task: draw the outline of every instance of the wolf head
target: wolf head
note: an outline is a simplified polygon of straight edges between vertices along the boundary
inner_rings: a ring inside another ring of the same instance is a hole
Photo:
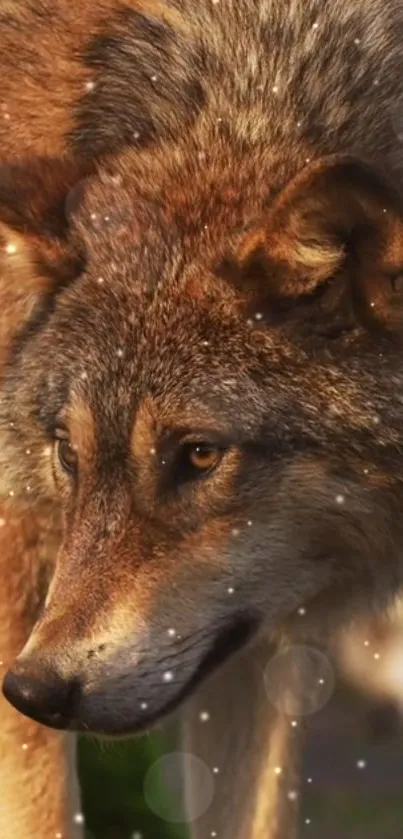
[[[178,705],[212,669],[257,633],[296,623],[302,605],[312,624],[320,625],[365,603],[383,602],[399,588],[401,578],[402,422],[403,210],[394,188],[365,162],[341,156],[319,159],[271,191],[260,156],[239,167],[218,148],[211,162],[179,149],[123,157],[77,186],[74,174],[43,163],[41,189],[27,187],[22,221],[6,189],[1,210],[3,338],[4,368],[1,389],[1,489],[32,504],[47,497],[62,511],[64,537],[43,611],[3,688],[18,709],[49,725],[116,735],[137,731]]]

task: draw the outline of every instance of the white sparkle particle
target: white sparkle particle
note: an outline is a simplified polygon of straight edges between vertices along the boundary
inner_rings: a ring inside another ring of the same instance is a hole
[[[274,771],[277,776],[278,774],[278,776],[282,774],[282,770],[283,771],[281,767],[275,767]]]
[[[112,182],[116,185],[121,185],[123,180],[122,176],[119,174],[115,174],[111,176],[111,178]]]
[[[273,93],[277,94],[279,89],[278,85],[274,85],[272,88]]]
[[[263,319],[263,313],[259,312],[256,312],[254,316],[255,318],[255,320],[260,321]]]
[[[9,494],[9,497],[14,497],[14,493],[15,494],[13,490],[10,490],[8,494]]]
[[[137,140],[140,138],[140,132],[137,130],[133,132],[133,137],[136,141]]]
[[[295,728],[298,726],[298,722],[295,720],[294,720],[291,722],[291,726]]]
[[[8,255],[12,255],[16,254],[18,249],[16,244],[11,242],[6,245],[5,250]]]
[[[232,534],[232,536],[236,537],[240,535],[240,530],[237,528],[233,528],[231,532]]]
[[[199,720],[202,722],[208,722],[210,719],[210,713],[207,711],[201,711],[199,715]]]
[[[98,277],[97,279],[97,283],[99,284],[103,284],[104,282],[104,278],[102,277]]]
[[[154,82],[156,82],[158,78],[156,74],[153,74],[151,77],[151,81]]]
[[[335,498],[336,503],[340,505],[344,503],[345,501],[345,496],[341,494],[337,494]]]
[[[3,518],[0,518],[0,528],[5,526],[6,522],[7,521]]]
[[[212,832],[211,830],[211,834],[210,834],[213,839],[215,838],[213,837],[217,837],[217,832],[213,830]]]
[[[22,746],[22,748],[25,752],[28,748],[28,744],[27,743],[23,743]]]
[[[305,820],[305,824],[310,825],[311,823],[311,819],[306,818],[308,819]]]
[[[95,221],[97,217],[97,214],[95,213],[91,213],[90,216],[91,220]]]
[[[306,164],[309,164],[311,162],[311,158],[306,158],[305,160]]]
[[[229,587],[227,590],[230,595],[234,594],[234,589],[233,587]]]
[[[312,29],[317,30],[319,28],[319,24],[320,23],[316,22],[312,25]]]
[[[52,447],[51,446],[47,446],[43,448],[43,453],[45,457],[49,457],[51,455],[52,451]]]
[[[370,469],[366,468],[363,470],[365,475],[368,475],[369,474],[369,470]]]
[[[31,449],[29,448],[26,449],[26,454],[29,455],[31,454]]]
[[[324,685],[325,683],[325,681],[322,677],[320,680],[319,678],[319,683],[320,685]]]
[[[307,778],[307,782],[310,783],[312,783],[312,778],[310,777],[311,778]]]
[[[73,820],[75,824],[80,824],[80,825],[84,824],[85,821],[83,813],[79,812],[75,813],[77,814],[74,814]]]
[[[146,702],[142,702],[140,705],[141,710],[147,710],[148,707],[148,703]]]
[[[370,645],[370,643],[367,639],[365,642],[364,640],[364,645],[365,647],[369,647]]]
[[[169,683],[173,681],[174,675],[172,671],[165,671],[163,675],[163,680],[165,683]]]
[[[218,767],[214,767],[213,770],[213,774],[217,774],[215,775],[219,774],[219,769]]]
[[[304,616],[306,613],[306,609],[303,607],[302,607],[298,609],[298,613],[300,616]]]
[[[253,525],[253,521],[252,520],[248,520],[247,522],[247,526],[250,527]]]
[[[88,92],[90,92],[94,90],[95,86],[95,82],[91,80],[90,80],[85,83],[85,90]]]
[[[203,346],[209,346],[209,341],[207,340],[203,340],[202,343]]]
[[[123,349],[119,348],[117,351],[117,356],[120,358],[124,357],[123,356]]]
[[[171,637],[175,637],[176,635],[176,630],[173,628],[169,628],[167,631],[168,636]]]
[[[356,763],[358,769],[365,769],[367,764],[365,760],[363,760],[361,759],[357,761],[357,765]]]
[[[132,834],[132,839],[143,839],[143,837],[141,833],[137,831],[136,832]]]
[[[380,655],[379,653],[375,653],[373,657],[374,657],[375,660],[379,660],[380,659]]]
[[[375,78],[377,79],[374,79],[374,83],[373,81],[374,86],[379,86],[379,79]]]
[[[361,39],[357,38],[354,39],[354,44],[357,45],[359,45],[361,43]]]
[[[287,797],[290,801],[296,801],[298,797],[298,793],[296,791],[292,790],[288,792]]]
[[[62,834],[61,832],[57,832],[55,835],[55,839],[64,839],[62,838]]]

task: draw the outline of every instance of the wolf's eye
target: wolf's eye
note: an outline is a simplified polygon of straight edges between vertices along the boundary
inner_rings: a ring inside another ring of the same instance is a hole
[[[185,447],[185,454],[188,465],[192,468],[195,473],[206,474],[216,468],[221,460],[223,455],[223,449],[217,446],[202,442],[195,444],[190,444]]]
[[[74,474],[77,470],[77,454],[67,437],[62,436],[57,439],[57,453],[60,464],[64,471],[70,474]]]

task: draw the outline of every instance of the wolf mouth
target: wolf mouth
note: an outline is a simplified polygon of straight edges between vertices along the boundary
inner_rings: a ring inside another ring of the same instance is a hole
[[[133,723],[128,723],[127,728],[120,722],[117,729],[112,722],[106,727],[88,725],[79,719],[75,720],[68,725],[68,729],[108,737],[123,737],[137,734],[148,729],[165,717],[173,712],[192,694],[199,684],[214,672],[224,661],[237,652],[251,640],[257,631],[258,623],[254,618],[242,616],[219,632],[189,679],[177,694],[167,703],[154,712],[145,713]]]
[[[251,640],[257,630],[258,622],[254,618],[243,616],[225,628],[217,635],[208,651],[202,659],[196,671],[193,676],[184,688],[185,696],[181,694],[180,702],[201,683],[200,682],[210,675],[228,658],[237,652]]]

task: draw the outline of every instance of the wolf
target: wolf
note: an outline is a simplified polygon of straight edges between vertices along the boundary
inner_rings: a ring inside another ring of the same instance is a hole
[[[3,680],[1,833],[14,838],[73,836],[81,831],[77,787],[70,770],[76,732],[118,737],[142,732],[173,711],[182,714],[185,747],[216,770],[214,803],[192,825],[192,839],[216,835],[224,839],[281,839],[295,836],[298,725],[270,706],[261,676],[275,645],[312,636],[326,640],[355,615],[386,608],[402,587],[403,434],[402,430],[403,190],[403,8],[394,0],[198,0],[93,0],[6,0],[0,10],[2,96],[0,126],[0,276],[1,316],[0,457],[2,591],[0,601]]]

